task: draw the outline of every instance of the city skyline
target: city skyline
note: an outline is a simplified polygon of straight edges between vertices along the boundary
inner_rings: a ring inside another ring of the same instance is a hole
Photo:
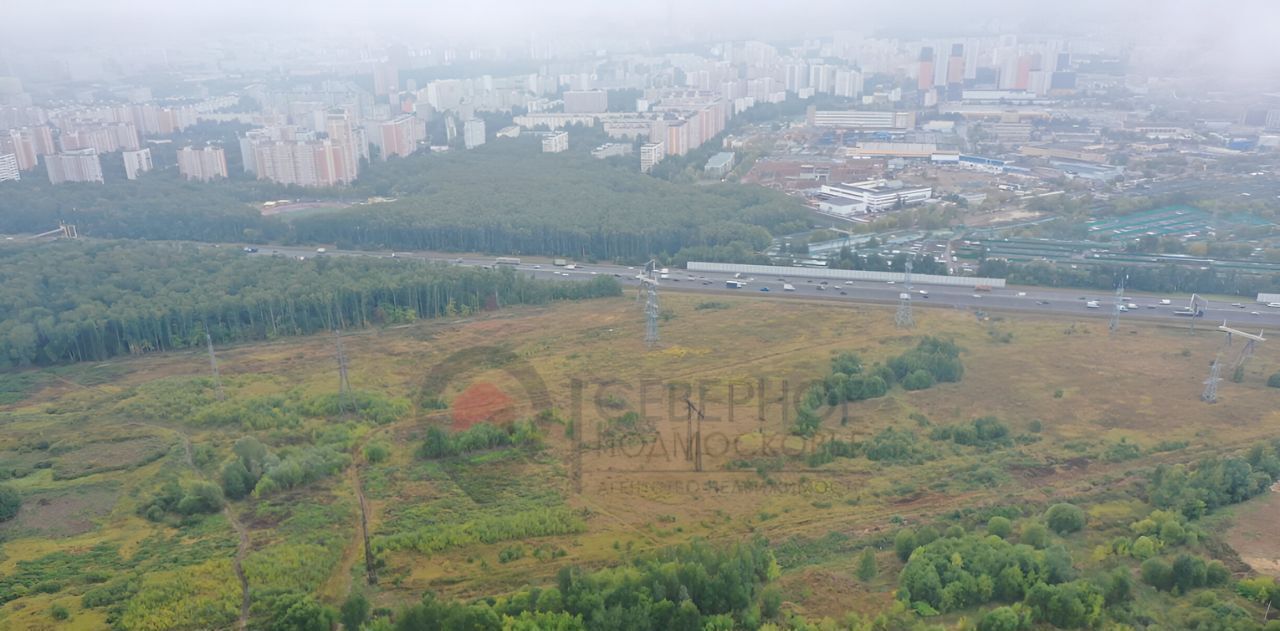
[[[217,46],[222,39],[268,34],[280,37],[288,26],[290,37],[327,39],[331,42],[378,44],[395,41],[416,45],[498,47],[512,54],[548,45],[580,47],[581,51],[658,49],[675,44],[749,38],[783,43],[850,32],[860,37],[919,38],[990,35],[1005,32],[1064,34],[1112,39],[1150,50],[1154,62],[1167,63],[1190,51],[1195,56],[1179,61],[1186,67],[1215,65],[1229,74],[1254,75],[1280,69],[1280,45],[1267,30],[1280,18],[1280,5],[1264,0],[1237,0],[1206,17],[1206,4],[1196,0],[1176,0],[1153,7],[1142,2],[1089,0],[1068,5],[982,0],[960,4],[923,0],[887,4],[853,3],[819,0],[800,7],[780,2],[732,3],[722,0],[679,3],[669,0],[657,5],[619,5],[580,0],[561,0],[550,5],[491,0],[460,4],[425,6],[402,0],[378,0],[355,8],[331,0],[303,3],[292,0],[253,2],[242,0],[206,5],[183,5],[155,0],[129,0],[108,5],[71,0],[38,3],[25,0],[7,8],[8,31],[0,52],[19,57],[26,48],[86,52],[101,46],[154,48],[190,44],[194,35],[201,46]],[[54,12],[60,15],[56,25],[46,17]]]

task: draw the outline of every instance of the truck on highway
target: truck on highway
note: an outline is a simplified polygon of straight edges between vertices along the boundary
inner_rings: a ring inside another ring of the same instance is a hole
[[[553,265],[563,267],[568,265],[567,260],[562,258],[557,258],[553,260]]]
[[[521,259],[514,257],[497,257],[495,260],[495,265],[508,265],[517,266],[521,264]]]
[[[980,284],[974,286],[974,291],[979,292],[991,292],[992,288],[990,285]]]
[[[792,292],[796,291],[795,287],[791,284],[787,283],[783,283],[783,290],[788,292]]]
[[[747,283],[737,280],[726,280],[725,284],[727,288],[736,289],[740,289],[744,287]]]
[[[1086,301],[1086,308],[1095,309],[1099,309],[1100,305],[1098,301],[1094,300]]]
[[[319,254],[324,254],[327,252],[327,248],[321,247],[316,249],[316,253]]]
[[[1169,299],[1161,299],[1159,302],[1160,305],[1166,306],[1171,305],[1171,300]]]

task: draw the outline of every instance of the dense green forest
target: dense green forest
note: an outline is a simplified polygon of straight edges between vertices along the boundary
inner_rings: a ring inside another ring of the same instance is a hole
[[[65,242],[0,249],[0,367],[99,359],[203,345],[207,328],[215,343],[260,340],[340,328],[357,327],[466,313],[507,304],[542,303],[550,300],[619,295],[621,289],[612,278],[600,277],[584,283],[558,283],[533,280],[510,271],[461,268],[396,259],[352,258],[298,260],[184,246],[120,242]]]
[[[336,243],[340,246],[479,251],[515,254],[560,254],[610,260],[638,261],[653,255],[674,255],[685,247],[726,245],[739,242],[752,251],[765,249],[772,233],[806,228],[805,213],[797,201],[764,189],[728,185],[696,186],[662,182],[582,156],[569,154],[541,155],[486,147],[459,155],[415,157],[390,161],[362,179],[360,185],[374,194],[396,196],[399,201],[300,218],[294,222],[292,238],[305,242]]]
[[[34,177],[9,185],[0,200],[0,233],[40,232],[56,227],[58,221],[73,222],[84,236],[178,240],[326,243],[352,247],[476,251],[510,254],[542,254],[638,261],[657,255],[674,255],[682,249],[735,245],[748,253],[766,248],[771,234],[806,229],[805,212],[798,202],[779,193],[757,188],[728,185],[701,186],[666,182],[578,154],[542,155],[533,143],[514,141],[446,155],[426,154],[371,164],[353,188],[346,190],[298,189],[250,179],[205,183],[184,182],[174,173],[155,173],[136,181],[114,180],[104,184],[67,184],[54,187]],[[261,215],[252,203],[278,199],[362,200],[372,196],[394,197],[398,201],[294,218]]]

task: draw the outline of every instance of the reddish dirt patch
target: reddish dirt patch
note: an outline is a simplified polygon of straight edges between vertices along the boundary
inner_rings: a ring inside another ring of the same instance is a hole
[[[454,399],[450,406],[450,414],[453,422],[451,427],[456,431],[461,431],[481,422],[487,422],[500,424],[512,422],[515,418],[514,400],[495,385],[485,382],[470,385]]]

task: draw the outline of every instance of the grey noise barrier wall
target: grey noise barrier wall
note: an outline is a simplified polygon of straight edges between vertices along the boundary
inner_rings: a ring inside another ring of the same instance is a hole
[[[817,268],[774,266],[689,261],[686,267],[689,272],[737,273],[759,276],[815,278],[834,280],[877,281],[882,282],[905,282],[905,274],[898,272],[844,270]],[[1007,280],[999,278],[929,275],[912,273],[911,278],[913,285],[932,285],[974,287],[981,285],[997,288],[1005,287]]]

